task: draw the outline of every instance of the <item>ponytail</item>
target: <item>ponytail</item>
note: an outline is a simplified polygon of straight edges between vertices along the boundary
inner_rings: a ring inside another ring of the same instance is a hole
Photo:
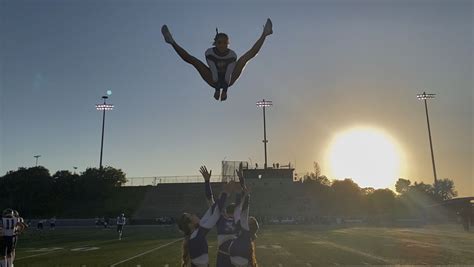
[[[228,35],[224,33],[220,32],[219,33],[217,27],[216,29],[216,36],[215,34],[213,45],[215,46],[217,42],[218,39],[221,38],[229,39]]]
[[[250,250],[250,254],[249,265],[252,267],[258,267],[257,261],[256,258],[256,253],[255,240],[252,240],[251,243]]]
[[[249,230],[251,237],[250,254],[249,252],[250,258],[249,263],[251,267],[258,267],[257,261],[256,258],[256,250],[255,241],[257,237],[256,233],[257,233],[259,229],[259,225],[258,222],[255,217],[251,216],[250,218],[249,216]]]
[[[182,246],[182,260],[181,267],[188,267],[191,261],[190,259],[189,248],[189,242],[190,236],[188,235],[187,234],[184,238]]]
[[[183,213],[177,220],[177,224],[180,231],[184,232],[184,237],[182,245],[182,260],[181,267],[185,267],[189,266],[190,262],[189,243],[190,237],[192,230],[189,226],[191,222],[190,215],[186,213]]]

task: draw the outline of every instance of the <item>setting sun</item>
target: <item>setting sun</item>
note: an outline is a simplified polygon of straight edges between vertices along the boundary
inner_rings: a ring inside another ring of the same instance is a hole
[[[381,131],[374,128],[354,128],[336,135],[331,142],[327,155],[332,177],[337,179],[352,178],[360,187],[389,188],[393,187],[397,178],[399,177],[401,156],[396,144],[390,136]]]

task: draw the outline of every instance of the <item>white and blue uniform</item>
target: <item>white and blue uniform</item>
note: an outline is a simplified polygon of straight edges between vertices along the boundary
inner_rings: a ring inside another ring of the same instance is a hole
[[[212,228],[216,223],[218,219],[220,214],[220,210],[217,203],[214,203],[206,212],[199,222],[199,227],[192,232],[189,239],[189,252],[191,260],[191,266],[194,267],[194,266],[199,267],[203,266],[207,267],[209,265],[208,246],[206,235]]]
[[[17,248],[16,247],[18,240],[18,235],[21,234],[21,230],[24,230],[21,228],[25,227],[24,219],[21,217],[16,217],[18,221],[16,226],[15,229],[14,233],[15,235],[13,239],[13,248]]]
[[[214,47],[206,50],[205,54],[206,60],[208,64],[212,74],[212,78],[214,82],[214,88],[227,90],[229,86],[236,63],[237,57],[236,53],[232,50],[228,49],[227,53],[223,55]]]
[[[1,234],[3,237],[3,241],[0,248],[0,251],[5,252],[6,250],[6,254],[9,258],[10,257],[15,248],[14,246],[16,242],[15,243],[15,239],[17,232],[17,226],[19,222],[18,218],[11,216],[12,217],[8,216],[9,217],[2,217],[1,224]]]
[[[231,241],[237,238],[237,226],[234,218],[238,209],[234,209],[234,217],[228,217],[220,214],[218,221],[216,223],[217,234],[218,252],[216,260],[216,267],[225,267],[230,266],[230,260],[229,256],[227,252],[229,248]],[[224,210],[225,203],[227,198],[227,194],[223,192],[217,202],[220,210]],[[213,197],[210,185],[208,181],[206,181],[205,186],[205,190],[207,199],[209,200],[213,199]],[[236,200],[237,206],[240,202],[240,195],[237,195]]]
[[[250,249],[252,245],[252,237],[250,231],[248,220],[249,214],[249,195],[247,195],[241,207],[236,208],[242,211],[235,220],[239,222],[240,230],[239,234],[237,238],[231,241],[229,248],[230,260],[233,266],[248,266],[252,255],[250,255]]]
[[[123,229],[123,227],[126,223],[126,217],[124,216],[118,216],[117,219],[116,223],[117,225],[117,232],[121,232]]]

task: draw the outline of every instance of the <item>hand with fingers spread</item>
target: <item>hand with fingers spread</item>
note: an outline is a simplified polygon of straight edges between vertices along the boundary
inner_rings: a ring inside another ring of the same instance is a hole
[[[247,192],[247,188],[245,183],[245,179],[243,173],[243,165],[241,162],[239,165],[239,169],[236,169],[236,172],[239,179],[240,184],[242,191]]]
[[[212,170],[209,170],[208,172],[206,165],[205,167],[204,165],[200,167],[200,170],[199,170],[205,181],[210,181],[210,178],[212,174]]]

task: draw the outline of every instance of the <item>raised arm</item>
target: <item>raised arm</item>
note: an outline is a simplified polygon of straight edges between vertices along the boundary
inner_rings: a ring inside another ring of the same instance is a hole
[[[236,194],[236,202],[235,202],[237,206],[235,210],[234,211],[234,216],[235,222],[239,222],[241,214],[243,207],[242,197],[244,199],[248,190],[246,186],[245,179],[243,173],[243,166],[241,162],[239,165],[239,169],[236,169],[237,177],[238,175],[241,190],[241,194]]]
[[[244,202],[243,200],[242,207],[240,217],[240,225],[244,230],[249,231],[249,201],[250,195],[246,191],[244,198]]]
[[[234,186],[230,183],[226,183],[223,187],[223,190],[218,201],[210,206],[203,217],[201,218],[200,222],[200,226],[207,229],[211,229],[216,223],[217,222],[224,207],[224,206],[220,204],[225,204],[226,196],[232,193],[232,186]]]
[[[204,179],[205,183],[204,182],[205,188],[205,193],[207,202],[209,207],[213,205],[215,203],[214,198],[212,191],[212,189],[210,183],[210,178],[212,174],[212,170],[208,171],[206,165],[205,167],[204,165],[200,167],[200,172]]]

